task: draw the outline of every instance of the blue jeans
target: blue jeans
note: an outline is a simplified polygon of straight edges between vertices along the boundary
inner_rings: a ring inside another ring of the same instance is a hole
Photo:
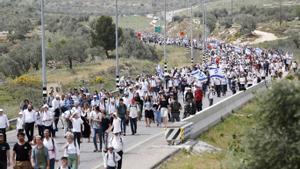
[[[93,131],[94,129],[93,141],[95,149],[96,150],[102,150],[102,146],[103,136],[103,132],[101,128],[99,129],[95,129],[94,127]],[[97,142],[97,135],[98,133],[98,137],[100,141],[99,148],[101,149],[98,149]]]
[[[155,111],[155,121],[159,126],[161,123],[161,112],[159,111]]]
[[[124,117],[122,118],[121,119],[121,130],[123,134],[126,134],[126,118]]]
[[[50,159],[50,169],[54,169],[55,167],[55,159]]]

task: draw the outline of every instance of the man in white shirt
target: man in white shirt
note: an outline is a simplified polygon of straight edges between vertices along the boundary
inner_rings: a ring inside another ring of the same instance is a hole
[[[120,156],[120,160],[118,162],[117,169],[121,169],[122,168],[122,164],[123,150],[123,140],[121,136],[121,134],[114,134],[111,139],[110,142],[113,147],[114,151]]]
[[[3,109],[0,109],[0,133],[3,133],[4,137],[4,141],[6,142],[6,128],[10,127],[9,126],[9,122],[6,113],[5,115]]]
[[[70,120],[71,118],[73,128],[72,131],[74,135],[74,141],[78,141],[77,142],[80,148],[81,131],[81,126],[83,123],[82,119],[80,117],[80,113],[81,115],[80,111],[76,110],[74,114],[71,115]]]
[[[34,132],[34,125],[37,118],[36,117],[35,109],[34,111],[32,105],[28,105],[28,107],[23,113],[23,117],[25,125],[25,132],[28,139],[28,142],[32,141]]]
[[[115,152],[114,153],[113,146],[111,145],[108,146],[108,151],[104,154],[103,158],[104,164],[104,168],[109,169],[117,169],[118,165],[118,161],[122,158]]]
[[[94,94],[93,99],[91,102],[91,105],[92,107],[97,106],[99,106],[100,102],[97,98],[96,94],[95,96]]]
[[[53,123],[54,117],[53,112],[49,110],[48,105],[44,105],[42,108],[42,112],[41,110],[42,116],[42,121],[44,129],[44,130],[47,129],[49,130],[51,135],[53,134],[53,137],[55,137],[55,132],[53,130]]]

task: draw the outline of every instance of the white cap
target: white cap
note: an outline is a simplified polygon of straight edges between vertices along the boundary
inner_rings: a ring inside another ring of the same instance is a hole
[[[24,113],[21,111],[20,110],[19,115],[22,115]]]
[[[57,94],[56,97],[57,98],[61,96]]]
[[[3,109],[0,108],[0,112],[3,112]]]
[[[42,108],[48,108],[50,107],[46,104],[44,104]]]

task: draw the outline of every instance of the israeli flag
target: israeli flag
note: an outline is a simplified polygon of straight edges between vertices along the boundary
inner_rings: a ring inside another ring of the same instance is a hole
[[[245,49],[245,54],[250,55],[251,54],[251,50],[248,48]]]
[[[207,81],[207,77],[204,72],[203,72],[198,69],[196,70],[195,70],[191,72],[191,76],[192,76],[198,80],[199,81]]]
[[[224,78],[225,78],[225,77],[221,68],[211,68],[209,69],[210,77],[213,78],[222,78],[220,79]]]
[[[257,48],[256,47],[255,52],[257,55],[261,55],[263,51],[261,50],[263,49]]]

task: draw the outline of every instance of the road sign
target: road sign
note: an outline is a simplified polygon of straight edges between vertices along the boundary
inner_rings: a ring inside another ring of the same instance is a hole
[[[161,33],[161,26],[155,26],[155,32],[157,33]]]

